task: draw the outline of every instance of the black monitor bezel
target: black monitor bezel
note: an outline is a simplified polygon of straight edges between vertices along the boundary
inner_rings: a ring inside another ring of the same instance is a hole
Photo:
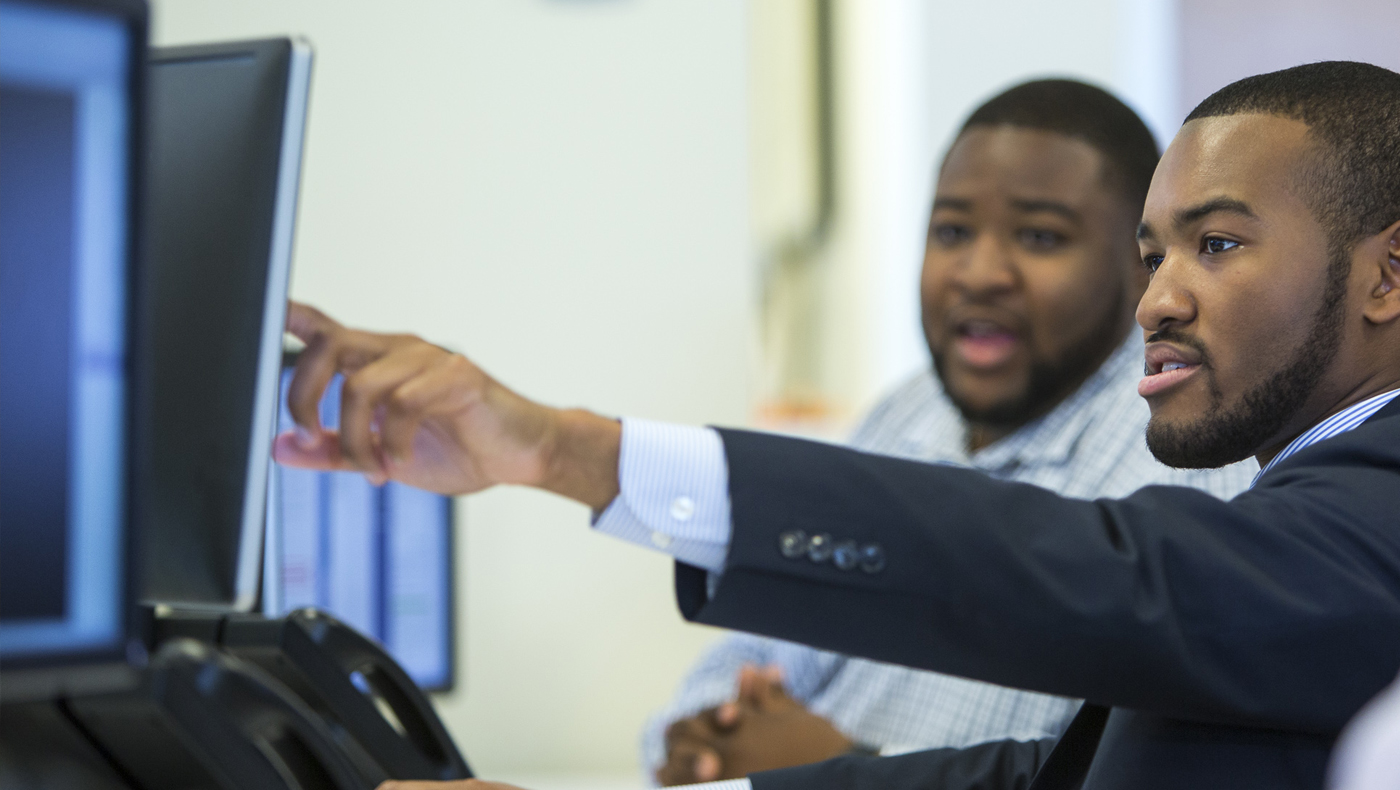
[[[268,454],[276,422],[276,392],[281,370],[263,368],[264,362],[274,366],[281,341],[301,178],[310,83],[311,46],[304,38],[281,36],[151,48],[148,53],[149,68],[190,66],[225,61],[247,61],[276,81],[258,81],[258,95],[275,99],[278,130],[276,172],[271,199],[272,216],[265,227],[267,252],[260,269],[264,281],[258,366],[254,374],[251,410],[245,414],[251,433],[240,477],[237,544],[229,544],[227,531],[210,538],[232,554],[228,578],[205,576],[203,588],[188,578],[167,579],[159,574],[144,574],[137,594],[142,606],[167,606],[181,610],[235,613],[253,611],[257,601],[267,483],[254,459]],[[158,216],[161,164],[157,156],[149,161],[149,179],[153,196],[148,202],[148,268],[152,291],[152,332],[168,331],[170,315],[160,313],[156,295],[171,267],[170,259],[161,257],[162,217]],[[150,520],[142,524],[137,545],[143,545],[141,561],[149,568],[160,539],[170,535],[169,514],[158,514],[156,505],[169,504],[170,485],[181,491],[188,480],[172,479],[167,457],[156,456],[150,476]],[[173,452],[175,457],[192,451],[187,436],[162,423],[152,425],[153,453]],[[157,405],[173,391],[159,389],[176,368],[160,356],[160,342],[153,342],[153,398]],[[277,227],[284,218],[288,225],[287,247],[278,245]],[[157,81],[149,87],[152,105],[166,99]],[[271,412],[271,423],[258,420],[259,404],[266,402]],[[161,127],[149,127],[152,151],[161,140]],[[148,114],[152,125],[163,118],[155,108]]]
[[[52,698],[68,694],[124,688],[137,681],[133,665],[145,662],[134,608],[140,576],[133,564],[137,556],[136,541],[144,506],[144,488],[149,466],[149,374],[152,369],[148,343],[144,342],[150,304],[147,281],[143,275],[144,233],[146,62],[150,13],[145,0],[19,0],[19,4],[80,10],[120,18],[128,32],[127,84],[131,111],[128,115],[127,231],[127,343],[125,359],[127,421],[124,479],[124,532],[119,547],[122,576],[119,624],[120,639],[103,648],[57,653],[39,653],[5,659],[0,667],[0,692],[6,702]]]

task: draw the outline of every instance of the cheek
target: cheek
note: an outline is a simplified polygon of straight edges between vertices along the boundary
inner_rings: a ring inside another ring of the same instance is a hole
[[[1198,330],[1211,353],[1218,382],[1224,391],[1243,389],[1269,375],[1291,358],[1312,328],[1319,301],[1315,291],[1310,299],[1302,299],[1301,289],[1281,287],[1279,282],[1229,276],[1198,290]]]
[[[948,307],[948,303],[951,287],[950,279],[951,263],[946,257],[930,251],[925,257],[919,283],[922,318],[925,329],[931,336],[935,334],[941,335],[943,324],[941,317]]]

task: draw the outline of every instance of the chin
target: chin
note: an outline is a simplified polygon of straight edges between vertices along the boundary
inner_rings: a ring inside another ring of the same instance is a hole
[[[1147,426],[1145,438],[1149,450],[1158,461],[1170,467],[1181,469],[1214,469],[1241,461],[1253,455],[1257,443],[1254,438],[1239,430],[1240,426],[1225,415],[1210,415],[1187,421],[1173,421],[1154,413]]]

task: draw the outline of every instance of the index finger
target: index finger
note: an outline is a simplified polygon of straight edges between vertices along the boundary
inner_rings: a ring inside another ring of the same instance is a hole
[[[286,395],[289,410],[296,424],[313,437],[319,436],[321,429],[319,406],[327,387],[336,373],[349,373],[362,367],[385,353],[390,345],[386,336],[347,329],[315,308],[300,303],[289,302],[287,329],[307,344],[300,354]]]
[[[304,343],[310,345],[318,338],[340,327],[336,321],[312,306],[289,299],[286,322],[286,330]]]
[[[306,344],[299,356],[285,396],[293,420],[310,436],[316,436],[321,432],[320,403],[327,386],[337,370],[338,362],[334,339],[341,326],[312,306],[290,301],[287,316],[287,330]]]

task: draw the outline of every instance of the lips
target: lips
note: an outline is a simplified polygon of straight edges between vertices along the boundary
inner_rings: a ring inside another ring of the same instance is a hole
[[[1157,395],[1177,386],[1190,377],[1202,367],[1202,355],[1197,351],[1163,342],[1155,342],[1148,345],[1145,354],[1145,375],[1138,385],[1139,395],[1145,398]]]
[[[1015,352],[1019,339],[1017,333],[998,321],[984,318],[964,319],[955,325],[954,350],[964,364],[975,369],[993,369],[1005,364]]]

